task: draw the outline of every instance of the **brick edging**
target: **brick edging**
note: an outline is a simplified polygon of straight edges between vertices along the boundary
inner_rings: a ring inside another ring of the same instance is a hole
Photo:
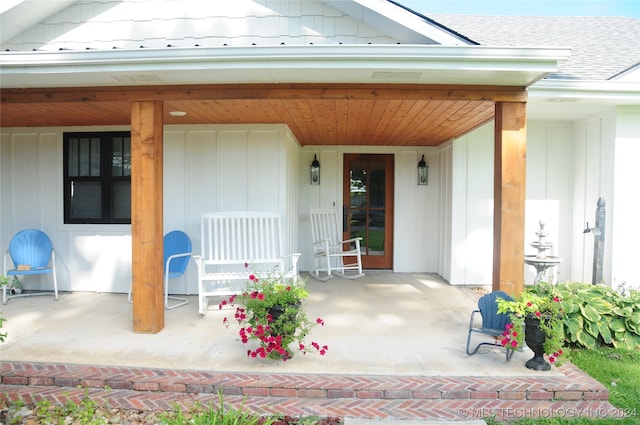
[[[254,397],[287,397],[323,399],[354,399],[461,400],[481,400],[540,401],[563,400],[579,401],[608,400],[609,392],[605,387],[569,362],[558,369],[563,375],[544,376],[498,377],[437,377],[306,374],[256,373],[153,369],[69,364],[54,364],[19,362],[2,362],[0,373],[0,383],[8,386],[105,388],[142,392],[158,392],[192,394],[205,394],[216,393],[221,390],[226,395],[244,395]]]

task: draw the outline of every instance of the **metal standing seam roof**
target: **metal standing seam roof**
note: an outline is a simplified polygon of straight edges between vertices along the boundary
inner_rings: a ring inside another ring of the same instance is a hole
[[[571,56],[566,60],[559,61],[559,70],[549,75],[546,79],[599,80],[608,80],[640,63],[640,19],[624,17],[554,17],[508,16],[446,15],[435,14],[428,16],[453,31],[460,33],[483,46],[506,46],[567,47],[571,48]]]
[[[422,24],[419,28],[427,28],[458,37],[464,44],[497,47],[571,47],[571,54],[568,59],[559,61],[559,70],[549,75],[546,79],[579,80],[608,80],[631,68],[640,64],[640,19],[621,17],[556,17],[456,15],[434,14],[425,15],[402,6],[399,2],[388,0],[388,4],[396,7],[384,11],[397,10],[406,12],[399,13],[382,22],[379,14],[385,12],[377,9],[366,15],[361,15],[360,20],[367,16],[378,16],[378,21],[372,18],[366,22],[370,25],[384,25],[391,29],[406,25],[416,31],[416,22],[410,20],[411,16],[417,18]],[[274,39],[260,40],[259,44],[297,44],[293,39]],[[173,40],[154,40],[156,47],[174,47]],[[83,49],[104,49],[106,44],[95,45],[84,43]],[[128,47],[153,47],[145,45],[145,40],[130,41],[134,44]],[[186,47],[193,39],[187,37],[175,47]],[[371,2],[368,7],[376,6],[380,7],[386,4]],[[116,44],[108,47],[116,49]],[[377,38],[374,44],[381,42]],[[369,10],[361,6],[362,10]]]

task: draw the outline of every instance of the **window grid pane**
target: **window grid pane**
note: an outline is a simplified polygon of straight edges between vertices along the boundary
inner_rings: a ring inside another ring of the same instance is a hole
[[[64,174],[64,211],[65,223],[131,223],[131,184],[130,180],[131,170],[131,141],[129,132],[97,132],[95,133],[65,133],[64,140],[65,169]]]
[[[71,139],[69,149],[69,176],[100,176],[100,138],[80,138],[78,139]]]
[[[78,181],[71,181],[71,189],[70,214],[72,218],[86,218],[97,219],[101,218],[101,210],[102,206],[101,197],[101,183],[97,181],[96,182]]]
[[[112,176],[130,176],[130,138],[126,137],[114,137],[112,145]]]
[[[68,153],[68,176],[78,176],[79,172],[78,164],[79,160],[79,141],[76,137],[69,140]]]
[[[112,188],[111,204],[112,218],[116,220],[130,220],[131,216],[131,185],[129,181],[117,181],[113,183]]]
[[[101,171],[101,159],[100,142],[100,138],[92,138],[91,140],[90,153],[91,157],[90,162],[90,176],[100,176],[101,174],[100,169]]]
[[[123,146],[123,176],[131,176],[131,138],[125,136]]]

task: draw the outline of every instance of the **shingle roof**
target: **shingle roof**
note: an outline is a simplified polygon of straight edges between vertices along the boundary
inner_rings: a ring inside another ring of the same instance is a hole
[[[446,15],[432,14],[430,18],[482,45],[499,46],[570,47],[572,51],[570,58],[559,63],[559,70],[547,78],[559,79],[606,80],[640,63],[640,19],[621,17],[548,17]]]

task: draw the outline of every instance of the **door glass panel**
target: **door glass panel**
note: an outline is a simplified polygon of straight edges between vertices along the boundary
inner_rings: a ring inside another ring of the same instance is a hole
[[[351,161],[350,168],[349,233],[350,237],[362,237],[361,246],[364,255],[382,256],[385,252],[384,246],[385,238],[385,200],[386,180],[385,176],[386,170],[384,161],[373,159]]]
[[[384,255],[385,229],[385,212],[383,211],[369,210],[368,243],[367,245],[368,249],[368,255]]]
[[[366,163],[362,161],[353,161],[351,165],[350,176],[350,214],[348,226],[349,234],[349,238],[358,237],[362,237],[361,245],[363,252],[365,245],[364,240],[366,240],[366,208],[367,202],[366,167]]]
[[[376,160],[372,160],[369,164],[369,191],[368,228],[368,241],[367,245],[368,255],[384,255],[385,215],[385,193],[386,187],[385,176],[386,174],[384,161]]]
[[[369,180],[370,180],[369,201],[369,208],[377,208],[384,209],[385,205],[385,172],[384,163],[379,161],[372,161],[370,165]]]

